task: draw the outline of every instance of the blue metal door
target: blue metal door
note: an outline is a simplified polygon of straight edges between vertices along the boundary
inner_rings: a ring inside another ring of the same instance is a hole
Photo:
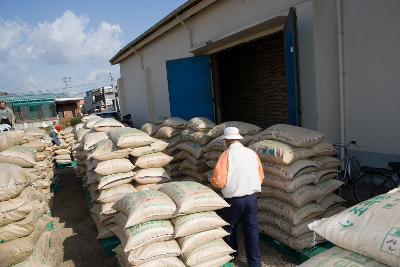
[[[208,118],[215,122],[211,74],[210,61],[209,56],[196,56],[192,57],[166,61],[168,85],[171,117],[172,116],[180,117],[187,120],[197,116],[200,116]]]
[[[288,95],[289,117],[289,123],[293,125],[301,125],[300,106],[300,94],[298,78],[298,64],[297,41],[297,35],[296,16],[295,9],[291,8],[289,12],[284,30],[285,55],[286,75]]]

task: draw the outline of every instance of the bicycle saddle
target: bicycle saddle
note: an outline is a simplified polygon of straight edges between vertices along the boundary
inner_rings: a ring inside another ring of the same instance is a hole
[[[400,162],[390,162],[389,161],[388,166],[393,169],[398,170],[400,169]]]

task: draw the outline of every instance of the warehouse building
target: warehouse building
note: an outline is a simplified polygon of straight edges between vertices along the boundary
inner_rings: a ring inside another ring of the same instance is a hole
[[[140,36],[121,49],[109,62],[120,65],[121,77],[118,82],[122,114],[131,113],[136,124],[169,116],[179,116],[187,119],[194,116],[206,116],[218,122],[229,120],[239,120],[254,123],[263,127],[278,123],[288,123],[318,130],[325,133],[332,142],[358,141],[357,154],[364,164],[383,166],[390,160],[400,160],[400,127],[396,124],[400,97],[400,81],[397,77],[400,69],[400,54],[396,52],[400,37],[399,27],[400,17],[396,14],[400,7],[400,2],[396,0],[226,0],[189,0]]]

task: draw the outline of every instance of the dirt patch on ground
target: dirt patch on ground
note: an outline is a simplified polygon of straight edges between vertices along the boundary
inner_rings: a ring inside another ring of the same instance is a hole
[[[106,257],[104,256],[99,243],[96,239],[97,231],[90,216],[84,195],[80,180],[76,177],[72,169],[63,169],[58,171],[61,184],[61,192],[55,193],[52,213],[55,220],[55,235],[54,239],[55,253],[57,261],[57,266],[70,267],[74,266],[79,267],[94,266],[98,267],[119,266],[115,257]]]
[[[72,169],[57,170],[61,184],[61,192],[55,193],[52,212],[55,223],[54,244],[56,262],[56,266],[69,267],[87,267],[91,266],[102,267],[115,267],[119,265],[115,257],[105,257],[101,249],[100,244],[96,238],[97,232],[89,213],[88,207],[85,200],[84,192],[81,185],[81,181],[76,177]],[[263,267],[287,267],[295,265],[264,244],[261,245]],[[240,242],[241,246],[239,249],[239,256],[234,262],[235,266],[240,267],[247,266],[243,243],[244,242]],[[239,233],[239,241],[242,237]]]

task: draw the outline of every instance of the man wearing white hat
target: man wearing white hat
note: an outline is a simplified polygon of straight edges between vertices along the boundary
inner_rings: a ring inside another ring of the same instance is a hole
[[[243,146],[239,141],[243,138],[236,127],[227,127],[224,131],[224,139],[225,143],[228,148],[222,153],[217,163],[210,181],[214,187],[221,189],[223,195],[225,199],[231,206],[222,210],[222,217],[230,224],[226,228],[230,235],[225,240],[233,249],[238,250],[236,231],[236,226],[241,222],[245,245],[246,255],[249,267],[261,267],[261,254],[259,244],[258,219],[258,203],[256,193],[261,191],[261,185],[264,178],[263,168],[261,162],[256,153],[252,150]]]

